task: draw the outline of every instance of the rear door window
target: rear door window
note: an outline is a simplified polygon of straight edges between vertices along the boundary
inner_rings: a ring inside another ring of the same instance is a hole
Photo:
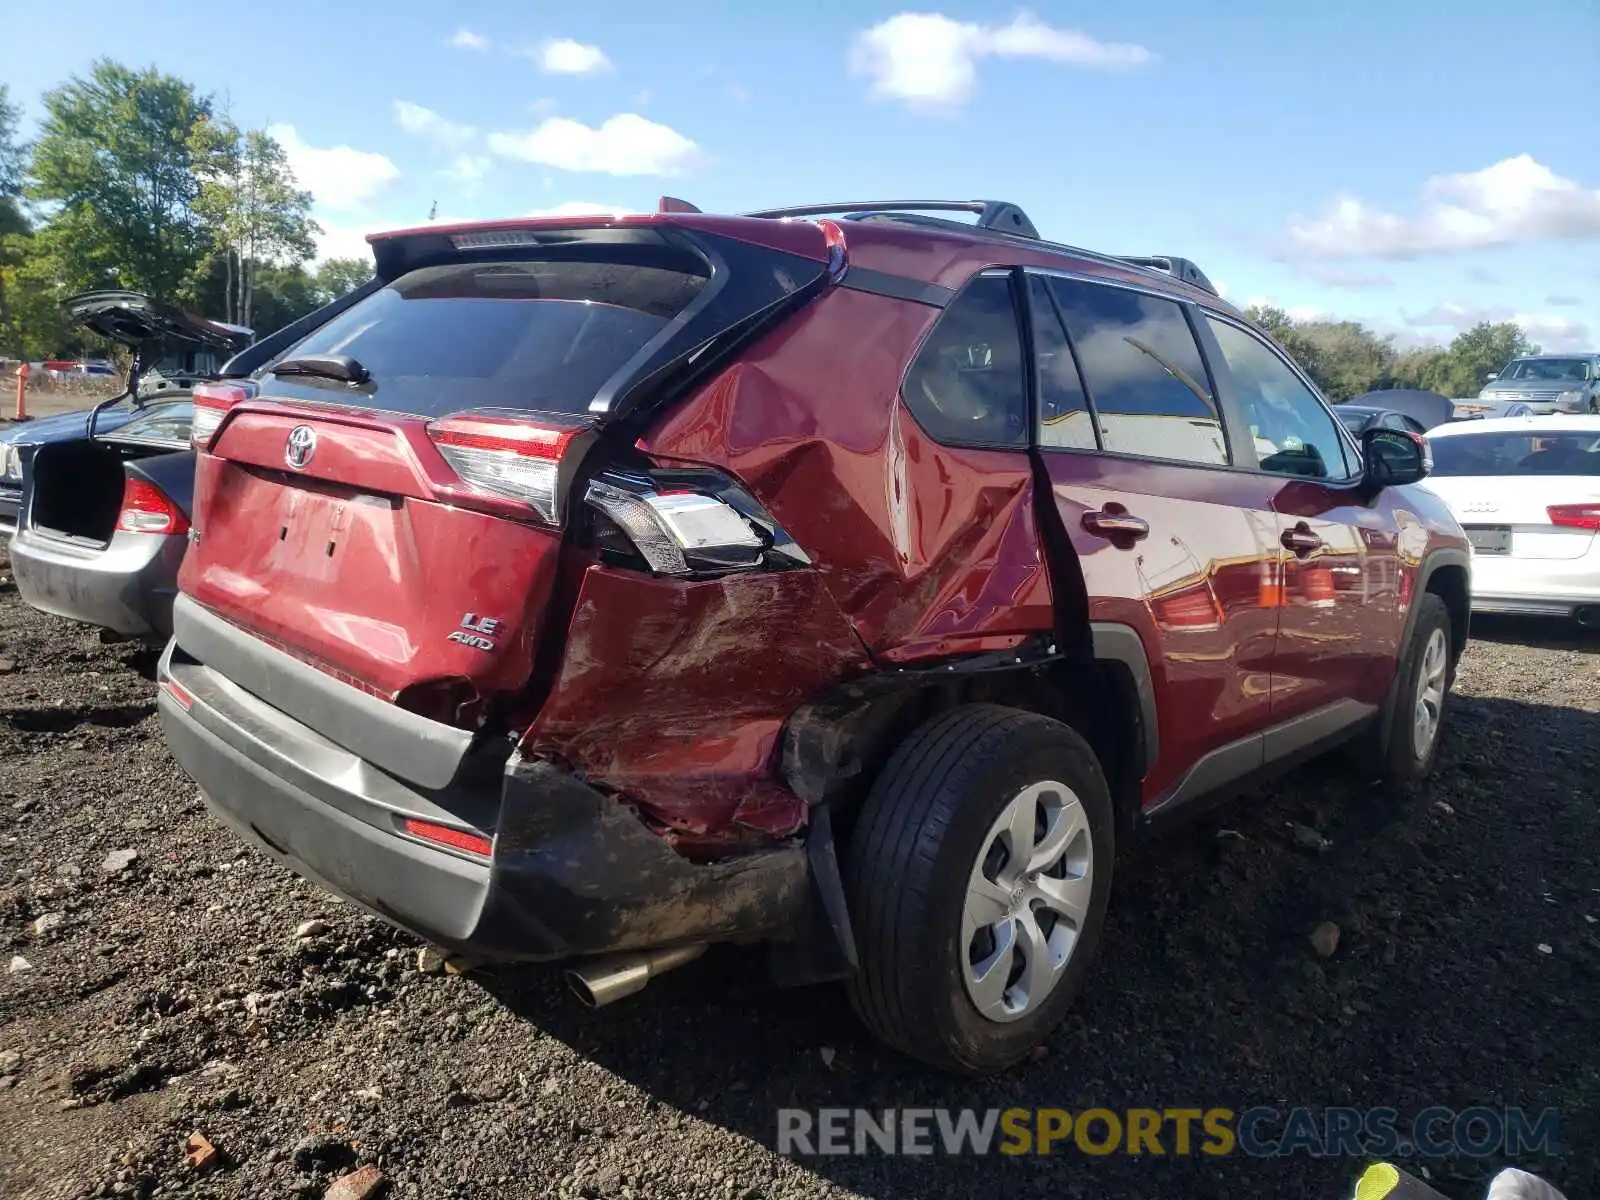
[[[967,284],[938,319],[908,371],[903,390],[904,399],[921,426],[938,441],[960,445],[1013,448],[1027,445],[1026,381],[1020,330],[1009,276],[981,275]]]
[[[694,299],[706,281],[703,276],[654,267],[577,261],[505,261],[453,263],[413,270],[346,310],[289,349],[284,356],[345,355],[360,361],[372,378],[359,389],[264,371],[272,393],[424,416],[488,407],[582,414],[604,384]]]
[[[1054,277],[1049,284],[1070,335],[1105,451],[1212,465],[1227,465],[1229,453],[1221,419],[1211,391],[1201,354],[1180,304],[1130,289]]]

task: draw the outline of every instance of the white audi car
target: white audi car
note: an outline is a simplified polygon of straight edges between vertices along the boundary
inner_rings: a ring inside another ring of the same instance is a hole
[[[1435,464],[1425,484],[1448,503],[1472,543],[1472,606],[1475,611],[1569,616],[1590,627],[1600,627],[1600,416],[1560,415],[1473,420],[1436,427],[1427,434]]]

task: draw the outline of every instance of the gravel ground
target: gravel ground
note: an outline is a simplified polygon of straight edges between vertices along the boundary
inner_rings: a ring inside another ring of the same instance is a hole
[[[1198,824],[1141,847],[1121,869],[1103,951],[1087,996],[1043,1056],[1005,1079],[956,1083],[889,1056],[863,1035],[836,989],[772,992],[750,953],[714,953],[600,1014],[581,1009],[550,970],[497,969],[462,975],[419,971],[417,943],[281,871],[215,826],[166,752],[154,717],[153,652],[101,644],[93,631],[32,613],[19,602],[0,554],[0,959],[32,969],[0,971],[0,1195],[12,1200],[87,1196],[322,1197],[334,1179],[365,1163],[380,1168],[390,1197],[591,1197],[1344,1196],[1360,1164],[1349,1160],[1086,1157],[1070,1149],[1047,1158],[782,1158],[772,1153],[777,1107],[1383,1105],[1411,1115],[1430,1105],[1555,1107],[1562,1115],[1560,1154],[1525,1162],[1579,1199],[1600,1194],[1600,814],[1600,639],[1532,624],[1482,623],[1461,672],[1441,767],[1428,792],[1398,806],[1384,802],[1338,765],[1314,765]],[[1494,1161],[1447,1159],[1429,1164],[1435,1183],[1452,1197],[1479,1196]],[[1324,920],[1341,927],[1337,953],[1321,960],[1308,936]],[[215,1150],[200,1170],[186,1162],[187,1138],[198,1131]]]

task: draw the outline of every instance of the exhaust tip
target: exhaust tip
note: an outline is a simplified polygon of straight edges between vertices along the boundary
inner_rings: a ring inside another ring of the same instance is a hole
[[[1574,610],[1573,615],[1579,625],[1585,628],[1600,628],[1600,607],[1592,606],[1582,606]]]
[[[579,1001],[587,1007],[593,1009],[600,1007],[600,1003],[584,976],[578,971],[570,969],[564,972],[565,980],[570,991],[576,996]]]

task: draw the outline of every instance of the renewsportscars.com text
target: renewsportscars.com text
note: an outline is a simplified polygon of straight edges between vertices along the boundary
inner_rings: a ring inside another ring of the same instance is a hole
[[[1436,1157],[1451,1155],[1512,1157],[1555,1153],[1559,1121],[1554,1109],[1531,1114],[1519,1109],[1429,1107],[1407,1120],[1394,1108],[1246,1108],[1070,1109],[1057,1108],[963,1109],[779,1109],[776,1150],[783,1155],[1034,1155],[1065,1154],[1155,1156],[1279,1156]]]

